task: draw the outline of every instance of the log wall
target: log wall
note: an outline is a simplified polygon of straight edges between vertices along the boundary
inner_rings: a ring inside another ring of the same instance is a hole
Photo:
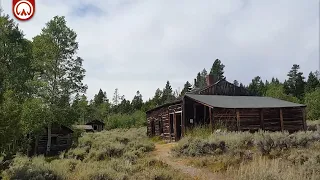
[[[305,129],[305,119],[303,118],[303,114],[304,108],[299,107],[297,108],[276,108],[258,109],[259,108],[252,109],[231,109],[217,108],[213,108],[213,112],[214,126],[216,127],[221,126],[225,127],[229,130],[234,131],[238,130],[243,131],[249,131],[253,132],[262,129],[268,131],[286,131],[293,132]]]
[[[159,109],[147,113],[147,124],[148,124],[147,128],[147,132],[148,136],[159,136],[163,138],[164,140],[169,141],[173,141],[175,140],[175,136],[174,132],[172,133],[170,133],[171,126],[170,125],[170,113],[173,113],[178,111],[182,111],[182,104],[180,103],[178,104],[167,106],[165,106]],[[154,125],[154,134],[152,134],[152,125]],[[162,128],[162,131],[159,129]],[[175,125],[174,123],[173,121],[173,125]],[[153,120],[153,124],[152,122]]]

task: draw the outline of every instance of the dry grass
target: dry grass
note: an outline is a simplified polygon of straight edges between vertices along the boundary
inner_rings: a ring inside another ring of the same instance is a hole
[[[320,179],[320,130],[315,131],[299,132],[293,134],[277,132],[258,132],[253,134],[246,132],[217,132],[205,137],[188,136],[179,141],[178,145],[171,150],[176,156],[188,160],[189,164],[194,166],[208,169],[212,172],[224,173],[233,179],[248,180],[260,179],[264,180],[281,180]]]
[[[20,155],[15,158],[9,169],[3,172],[3,179],[32,179],[65,180],[69,179],[80,180],[118,180],[137,179],[141,180],[154,179],[168,180],[175,179],[189,179],[181,173],[171,169],[165,164],[157,160],[152,157],[148,157],[148,152],[153,151],[155,146],[146,136],[146,128],[132,128],[134,129],[122,130],[118,129],[99,133],[88,133],[79,139],[78,146],[68,152],[62,153],[58,159],[50,160],[42,156],[35,157],[31,159]]]

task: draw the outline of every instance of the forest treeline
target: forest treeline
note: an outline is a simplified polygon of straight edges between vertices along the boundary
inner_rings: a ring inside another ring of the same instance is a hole
[[[146,125],[145,111],[160,105],[180,98],[194,87],[200,88],[205,86],[205,78],[208,73],[220,79],[225,77],[223,64],[220,59],[215,60],[209,72],[204,69],[196,75],[196,84],[191,84],[188,80],[181,91],[173,90],[168,80],[162,89],[156,89],[153,97],[144,102],[138,89],[133,99],[129,100],[116,89],[113,95],[108,96],[101,88],[91,101],[85,95],[87,87],[82,81],[85,76],[85,70],[82,65],[83,59],[77,55],[78,45],[76,32],[67,26],[67,22],[63,16],[55,16],[42,28],[41,33],[30,40],[26,39],[23,33],[13,19],[3,14],[0,18],[0,153],[7,154],[27,150],[30,139],[35,137],[46,127],[51,128],[52,124],[56,123],[68,126],[75,124],[81,124],[93,119],[103,120],[106,124],[106,129],[134,127]],[[244,85],[237,80],[233,80],[234,84],[247,88],[252,94],[263,96],[269,96],[285,100],[306,104],[308,108],[308,119],[318,119],[320,115],[320,83],[318,78],[318,72],[312,72],[305,78],[298,65],[294,64],[288,72],[288,77],[284,82],[280,82],[276,77],[269,80],[263,80],[258,76],[254,77],[249,85]],[[48,151],[50,151],[50,140],[48,140]]]

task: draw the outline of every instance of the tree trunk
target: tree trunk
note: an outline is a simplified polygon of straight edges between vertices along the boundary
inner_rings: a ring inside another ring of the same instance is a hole
[[[46,154],[48,155],[50,151],[51,147],[51,123],[49,123],[48,126],[48,131],[47,138],[48,136],[47,143],[47,147]]]

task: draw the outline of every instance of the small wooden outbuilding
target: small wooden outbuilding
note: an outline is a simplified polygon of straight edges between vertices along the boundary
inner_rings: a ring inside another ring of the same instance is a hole
[[[91,125],[94,131],[100,132],[101,131],[104,129],[105,123],[99,120],[93,120],[85,124],[87,125]]]
[[[146,112],[148,127],[147,131],[149,136],[159,136],[168,141],[178,141],[185,133],[188,128],[192,128],[199,125],[206,125],[212,128],[222,126],[232,131],[248,131],[253,132],[260,129],[270,131],[286,131],[293,132],[306,129],[306,122],[305,105],[298,104],[269,97],[252,96],[246,89],[236,86],[228,82],[224,79],[214,83],[207,76],[207,87],[188,93],[180,100],[165,104],[150,110]]]
[[[68,127],[63,125],[53,124],[51,128],[51,141],[50,154],[57,154],[62,151],[66,150],[70,148],[72,144],[72,136],[73,130]],[[43,128],[43,130],[38,137],[38,139],[35,139],[31,144],[31,150],[29,153],[30,155],[35,154],[45,154],[47,149],[48,133],[48,128],[46,127],[47,128]]]

